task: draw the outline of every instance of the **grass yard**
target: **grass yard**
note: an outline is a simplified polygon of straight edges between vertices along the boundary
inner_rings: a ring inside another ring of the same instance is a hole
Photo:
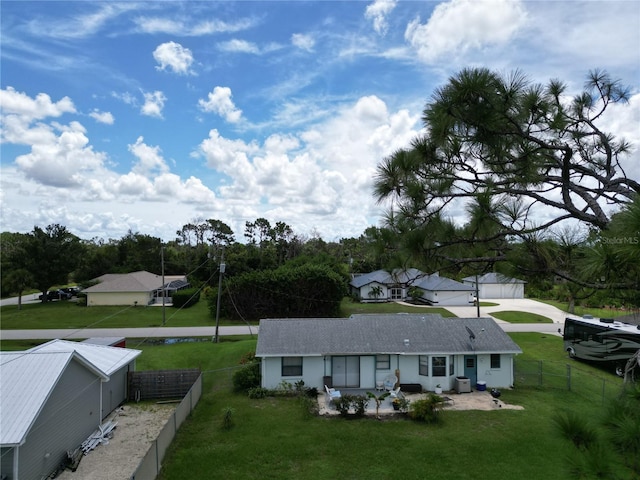
[[[130,328],[157,327],[163,325],[162,307],[104,306],[83,307],[72,301],[57,301],[45,303],[24,304],[19,311],[17,305],[0,306],[0,328],[4,329],[93,328]],[[455,316],[446,309],[434,307],[414,307],[394,303],[364,304],[355,303],[346,297],[341,304],[341,317],[347,317],[355,313],[439,313],[446,317]],[[166,327],[192,326],[215,326],[215,320],[210,315],[205,298],[192,307],[180,310],[169,307],[165,307]],[[219,325],[236,325],[245,323],[222,318]]]
[[[1,314],[1,321],[0,325],[2,329],[92,328],[119,328],[154,327],[161,326],[163,320],[162,307],[104,306],[95,306],[89,307],[81,306],[72,301],[56,301],[56,302],[25,304],[20,311],[16,305],[3,306],[0,310]],[[215,326],[215,320],[210,316],[206,300],[203,299],[191,308],[179,310],[172,307],[165,307],[166,326]],[[221,319],[221,324],[229,325],[233,323]]]
[[[502,311],[498,312],[491,312],[491,316],[501,320],[506,321],[510,323],[553,323],[553,320],[545,316],[540,315],[532,313],[520,311]]]
[[[442,425],[433,426],[418,424],[403,418],[381,421],[370,419],[353,420],[308,416],[297,398],[271,398],[252,400],[231,391],[231,376],[241,356],[255,348],[255,340],[239,337],[216,344],[207,342],[155,346],[142,344],[143,352],[138,362],[138,369],[201,367],[204,373],[203,395],[196,409],[180,430],[163,464],[162,480],[225,478],[260,479],[385,479],[397,477],[411,479],[475,479],[487,476],[508,479],[522,478],[552,480],[567,479],[564,458],[572,453],[571,447],[554,432],[551,417],[558,410],[571,409],[595,416],[601,408],[599,378],[605,377],[615,384],[619,379],[580,363],[593,379],[593,396],[576,394],[562,389],[525,387],[503,392],[503,399],[508,403],[523,405],[525,410],[445,412]],[[524,351],[523,360],[545,359],[545,368],[552,374],[565,372],[567,359],[560,338],[541,334],[511,334]],[[232,407],[234,425],[229,431],[221,428],[223,411]]]
[[[367,303],[361,303],[355,302],[347,297],[341,302],[341,316],[346,318],[354,314],[380,313],[378,314],[399,313],[439,314],[445,317],[454,317],[455,315],[446,309],[441,307],[410,306],[393,302]]]

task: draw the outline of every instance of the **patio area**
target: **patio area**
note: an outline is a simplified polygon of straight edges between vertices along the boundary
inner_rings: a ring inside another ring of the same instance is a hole
[[[445,400],[443,407],[444,410],[481,410],[485,411],[496,410],[521,410],[525,407],[506,403],[500,398],[496,399],[492,397],[489,391],[477,391],[475,390],[470,393],[461,393],[459,394],[454,391],[443,392],[440,396]],[[331,404],[327,405],[327,395],[324,391],[318,395],[319,415],[339,415],[338,410]],[[379,409],[379,415],[390,415],[400,413],[393,409],[391,397],[387,397],[382,402]],[[382,392],[377,392],[373,389],[369,390],[359,389],[340,389],[342,395],[362,395],[366,396],[368,391],[378,395]],[[409,393],[403,395],[410,402],[426,397],[429,392],[423,393]],[[375,415],[376,407],[374,399],[370,399],[368,403],[366,411],[367,415]]]

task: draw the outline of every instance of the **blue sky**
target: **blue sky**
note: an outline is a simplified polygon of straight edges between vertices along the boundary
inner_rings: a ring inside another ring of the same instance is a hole
[[[288,223],[302,238],[320,235],[325,241],[360,235],[367,227],[381,223],[382,209],[370,192],[377,163],[395,150],[406,146],[421,129],[421,112],[435,89],[463,67],[484,66],[506,73],[520,68],[536,83],[559,77],[574,92],[581,88],[588,70],[602,68],[631,87],[633,95],[629,104],[612,109],[603,126],[640,146],[640,1],[539,1],[459,0],[443,1],[388,1],[128,2],[1,1],[1,16],[1,231],[26,232],[58,222],[82,238],[120,238],[130,230],[171,240],[184,224],[213,217],[231,226],[242,242],[245,222],[261,217]],[[640,158],[636,150],[627,161],[627,174],[640,178]]]

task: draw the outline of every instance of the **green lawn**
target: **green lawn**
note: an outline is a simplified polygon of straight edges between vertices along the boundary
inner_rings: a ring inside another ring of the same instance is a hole
[[[508,403],[523,405],[525,410],[445,412],[443,425],[428,426],[400,418],[380,422],[370,418],[359,420],[305,416],[298,400],[290,398],[271,398],[252,400],[231,391],[231,375],[241,356],[255,348],[255,341],[239,337],[217,344],[209,342],[155,346],[143,344],[139,346],[144,352],[138,363],[139,369],[200,367],[204,372],[203,396],[193,414],[181,428],[163,464],[162,480],[211,478],[211,472],[216,472],[216,478],[271,479],[324,479],[329,478],[360,479],[364,478],[381,479],[395,478],[424,479],[438,478],[475,479],[488,475],[509,479],[567,479],[564,458],[572,452],[571,447],[555,434],[551,420],[554,412],[571,409],[595,416],[602,407],[601,388],[603,377],[613,385],[620,385],[620,379],[584,364],[575,364],[587,372],[588,389],[592,394],[578,394],[555,388],[522,387],[503,392],[502,398]],[[525,352],[521,357],[526,361],[545,358],[544,368],[548,375],[564,375],[567,361],[560,337],[535,333],[511,334]],[[222,412],[226,407],[232,407],[235,426],[229,432],[221,428]]]
[[[489,315],[498,319],[506,321],[510,323],[553,323],[553,320],[545,316],[540,315],[532,313],[520,311],[502,311],[498,312],[493,312]]]
[[[82,307],[73,301],[57,301],[43,304],[39,303],[22,305],[22,309],[18,310],[16,305],[5,306],[1,307],[0,328],[5,329],[87,328],[157,327],[162,325],[163,319],[163,307],[103,306]],[[190,308],[179,310],[172,307],[165,307],[166,326],[211,326],[215,325],[214,319],[209,315],[208,307],[206,301],[202,300]],[[221,324],[229,325],[233,323],[221,319]]]
[[[157,327],[163,324],[162,307],[104,306],[85,307],[73,302],[64,301],[22,305],[21,311],[14,305],[0,307],[0,329],[93,328]],[[366,304],[355,303],[346,298],[341,304],[341,316],[347,317],[355,313],[439,313],[446,317],[455,316],[446,309],[432,307],[419,307],[407,306],[394,303]],[[216,324],[209,312],[207,302],[203,299],[193,307],[180,310],[170,307],[165,308],[166,327],[190,326],[212,326]],[[220,318],[220,325],[237,325],[241,322]]]

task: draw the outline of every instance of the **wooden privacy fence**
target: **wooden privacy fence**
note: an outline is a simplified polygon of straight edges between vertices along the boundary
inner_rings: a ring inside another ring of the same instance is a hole
[[[182,370],[171,370],[141,371],[129,372],[128,377],[128,401],[135,401],[165,399],[174,399],[183,398],[191,388],[200,375],[200,369],[184,369]]]

